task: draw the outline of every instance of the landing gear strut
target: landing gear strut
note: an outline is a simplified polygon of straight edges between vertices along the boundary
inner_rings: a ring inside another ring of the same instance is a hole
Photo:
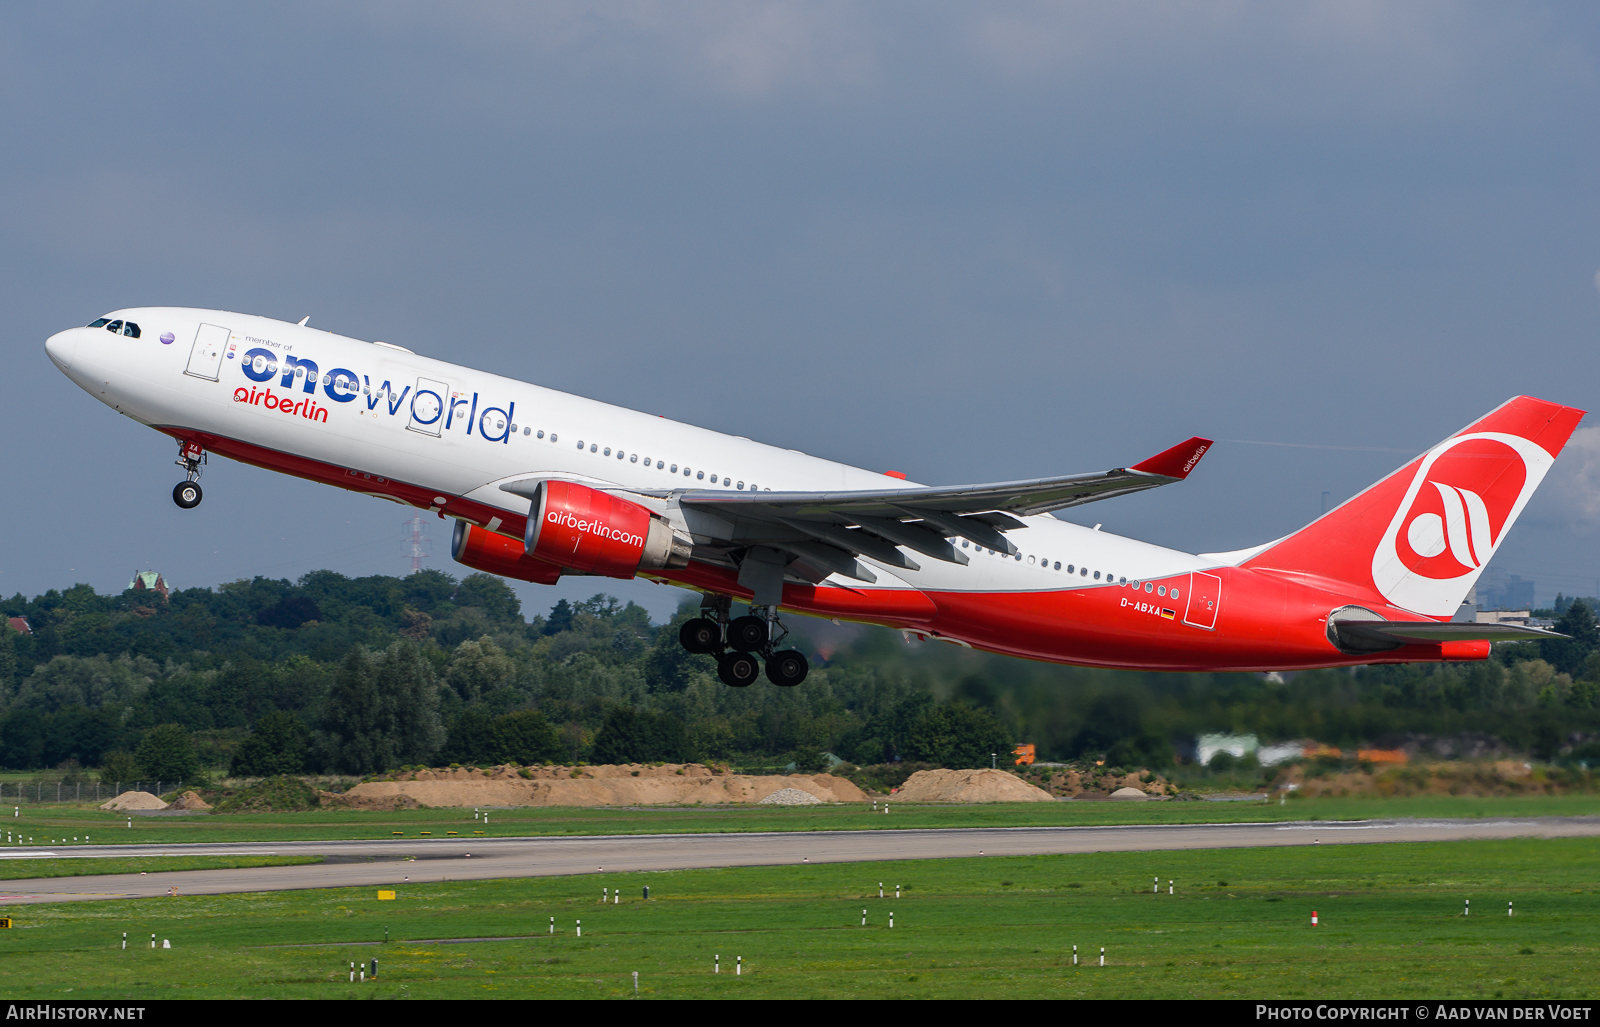
[[[746,687],[755,681],[764,667],[767,678],[779,687],[792,687],[801,683],[807,675],[809,666],[805,656],[797,650],[777,650],[776,646],[788,633],[772,607],[753,607],[750,615],[729,619],[730,599],[722,596],[706,596],[702,606],[704,616],[687,621],[680,630],[680,643],[691,653],[716,656],[720,680],[733,687]]]
[[[192,509],[200,504],[204,495],[198,481],[202,473],[201,469],[206,460],[206,453],[197,443],[179,440],[180,456],[175,463],[186,470],[186,480],[173,488],[173,501],[182,509]]]

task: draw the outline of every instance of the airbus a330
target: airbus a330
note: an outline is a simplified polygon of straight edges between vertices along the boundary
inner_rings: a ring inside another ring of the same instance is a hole
[[[1514,397],[1298,532],[1247,550],[1191,555],[1063,521],[1051,513],[1184,480],[1213,443],[1197,436],[1133,465],[1095,472],[989,484],[931,486],[575,396],[428,357],[395,345],[355,340],[294,323],[222,311],[151,306],[117,311],[47,339],[48,356],[72,381],[113,409],[174,438],[185,477],[172,496],[186,510],[201,504],[200,476],[208,453],[453,517],[453,556],[469,568],[547,585],[568,574],[651,578],[702,592],[702,612],[679,635],[686,649],[715,656],[723,682],[744,688],[763,674],[780,687],[800,684],[809,669],[803,653],[783,646],[782,611],[889,626],[912,636],[1031,659],[1110,668],[1266,671],[1377,663],[1484,659],[1493,640],[1554,636],[1537,629],[1450,621],[1583,416],[1579,409],[1525,396]]]

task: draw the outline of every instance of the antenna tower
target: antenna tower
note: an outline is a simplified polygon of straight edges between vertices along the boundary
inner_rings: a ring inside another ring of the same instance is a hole
[[[424,520],[418,515],[402,523],[409,531],[403,542],[411,562],[411,572],[416,574],[421,568],[421,561],[431,555],[431,541],[424,530]]]

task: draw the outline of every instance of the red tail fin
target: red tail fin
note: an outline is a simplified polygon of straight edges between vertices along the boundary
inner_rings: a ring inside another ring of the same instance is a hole
[[[1585,411],[1528,397],[1516,397],[1309,525],[1243,562],[1242,567],[1277,571],[1308,579],[1321,579],[1326,587],[1375,597],[1401,608],[1439,618],[1454,614],[1581,419]]]

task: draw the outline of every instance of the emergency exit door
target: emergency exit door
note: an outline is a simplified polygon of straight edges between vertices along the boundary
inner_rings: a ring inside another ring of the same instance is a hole
[[[231,337],[231,330],[224,327],[201,323],[198,329],[185,373],[192,376],[213,381],[218,381],[223,354]]]

